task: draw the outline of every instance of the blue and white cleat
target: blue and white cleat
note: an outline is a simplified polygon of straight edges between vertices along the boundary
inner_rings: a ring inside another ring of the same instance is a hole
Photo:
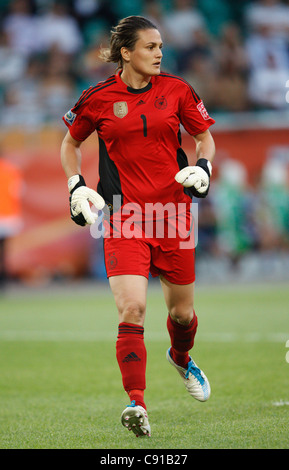
[[[142,437],[144,436],[151,437],[151,431],[146,410],[142,406],[136,405],[134,400],[128,405],[122,413],[121,418],[121,424],[125,427],[130,431],[132,430],[136,437]]]
[[[187,367],[187,369],[177,365],[173,360],[170,354],[170,348],[169,348],[166,355],[168,361],[176,368],[183,380],[185,386],[189,394],[196,399],[202,402],[206,401],[210,398],[211,391],[209,382],[203,371],[201,371],[191,357]]]

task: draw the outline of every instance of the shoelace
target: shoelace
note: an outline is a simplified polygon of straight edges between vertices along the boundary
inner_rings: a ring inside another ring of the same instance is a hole
[[[185,376],[186,379],[188,379],[190,373],[199,381],[202,386],[204,383],[205,382],[203,377],[202,377],[200,369],[192,362],[194,361],[190,361],[188,364],[187,370]]]
[[[136,405],[135,404],[135,400],[132,400],[130,405],[127,405],[127,407],[135,407]]]

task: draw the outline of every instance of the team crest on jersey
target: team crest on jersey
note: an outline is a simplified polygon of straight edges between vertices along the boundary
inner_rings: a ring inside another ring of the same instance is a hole
[[[77,115],[70,110],[64,115],[64,117],[65,121],[70,125],[72,125]]]
[[[203,103],[203,101],[200,101],[197,106],[198,111],[199,111],[202,116],[204,120],[206,120],[210,119],[210,117]]]
[[[123,101],[124,102],[115,102],[113,105],[113,111],[115,116],[121,119],[127,115],[128,111],[128,107],[127,102]]]
[[[167,101],[164,96],[160,96],[162,97],[157,97],[154,104],[157,109],[165,109],[167,106]]]

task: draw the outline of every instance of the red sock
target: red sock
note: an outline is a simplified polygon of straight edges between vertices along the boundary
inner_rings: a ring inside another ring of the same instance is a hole
[[[187,325],[182,325],[176,322],[168,314],[167,323],[167,328],[170,336],[171,342],[171,346],[170,352],[171,356],[175,363],[182,367],[186,368],[189,361],[189,352],[194,344],[194,340],[198,324],[197,316],[194,311],[194,316],[191,322]]]
[[[144,328],[138,325],[123,322],[119,324],[119,332],[116,344],[116,355],[119,366],[121,372],[123,385],[125,390],[129,395],[131,400],[135,400],[137,405],[145,406],[143,398],[144,391],[146,387],[146,360],[147,356],[144,341]]]
[[[146,409],[146,406],[144,402],[144,390],[141,390],[135,389],[127,392],[131,401],[133,401],[134,400],[136,405],[139,405]]]

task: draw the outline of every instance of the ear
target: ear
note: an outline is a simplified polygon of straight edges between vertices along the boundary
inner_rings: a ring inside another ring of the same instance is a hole
[[[120,51],[121,53],[122,58],[125,62],[129,62],[130,60],[130,52],[126,47],[122,47]]]

